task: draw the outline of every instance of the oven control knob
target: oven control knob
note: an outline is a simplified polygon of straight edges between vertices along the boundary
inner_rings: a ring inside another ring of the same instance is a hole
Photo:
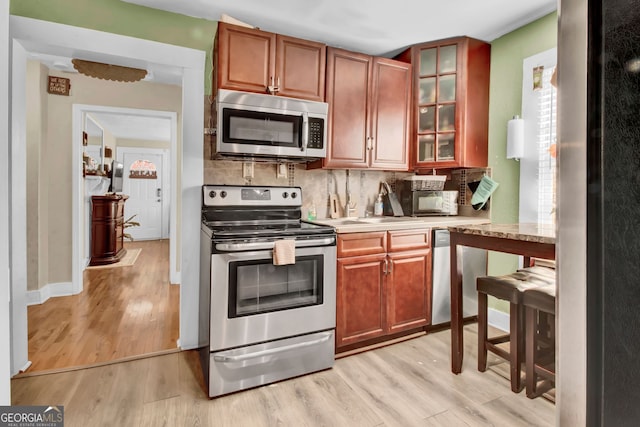
[[[216,192],[214,191],[210,191],[209,193],[209,197],[211,198],[215,198],[216,196]]]
[[[223,191],[220,192],[220,197],[225,198],[227,196],[227,192],[223,190]]]
[[[283,192],[282,195],[283,198],[286,199],[288,198],[289,194],[288,192]]]
[[[295,199],[296,197],[297,199],[297,194],[296,192],[292,192],[291,194],[291,198]]]

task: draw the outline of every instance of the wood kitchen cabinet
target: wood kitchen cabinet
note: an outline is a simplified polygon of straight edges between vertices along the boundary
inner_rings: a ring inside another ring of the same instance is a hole
[[[329,138],[327,156],[321,164],[326,168],[364,168],[408,171],[408,145],[410,133],[411,85],[411,65],[403,62],[329,47],[327,51],[327,83],[326,100],[329,104],[329,119],[328,128]]]
[[[124,239],[124,205],[129,196],[114,194],[113,195],[97,196],[91,196],[92,209],[91,214],[91,226],[90,259],[89,265],[103,265],[117,262],[126,254],[126,250],[123,245]]]
[[[414,45],[395,58],[413,64],[413,115],[411,153],[411,167],[416,170],[430,170],[435,168],[486,167],[488,163],[488,119],[490,63],[490,44],[467,37],[459,37]]]
[[[218,88],[263,93],[320,101],[324,101],[325,89],[326,46],[322,43],[300,39],[220,22],[214,46],[214,89]]]
[[[342,234],[338,235],[336,343],[337,352],[351,349],[389,338],[397,337],[400,332],[418,330],[427,325],[430,318],[431,268],[430,230],[415,230],[390,231]]]

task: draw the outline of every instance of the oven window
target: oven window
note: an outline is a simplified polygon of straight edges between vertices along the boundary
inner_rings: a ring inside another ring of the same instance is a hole
[[[323,256],[319,255],[296,257],[296,263],[289,265],[273,265],[271,258],[252,261],[237,261],[229,264],[229,303],[228,314],[230,318],[321,304],[323,299]]]
[[[266,145],[299,147],[301,143],[301,135],[302,117],[300,116],[250,111],[230,109],[226,107],[223,111],[223,118],[224,122],[223,131],[223,140],[227,143],[234,143],[258,145]]]

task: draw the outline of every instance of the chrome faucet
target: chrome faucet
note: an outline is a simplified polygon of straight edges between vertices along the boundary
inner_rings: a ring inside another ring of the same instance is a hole
[[[346,171],[346,201],[344,213],[345,217],[348,217],[355,216],[356,212],[356,203],[353,203],[351,199],[351,194],[350,190],[349,177],[350,173],[348,169]]]

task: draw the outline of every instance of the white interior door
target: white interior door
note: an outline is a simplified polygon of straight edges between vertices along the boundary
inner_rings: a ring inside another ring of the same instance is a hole
[[[125,204],[124,216],[126,220],[135,214],[133,221],[139,222],[140,226],[126,228],[124,232],[131,235],[134,240],[148,240],[159,239],[168,237],[168,227],[163,226],[169,222],[165,212],[165,187],[165,166],[166,162],[164,149],[138,149],[130,148],[121,153],[121,160],[124,166],[123,193],[129,197]]]

